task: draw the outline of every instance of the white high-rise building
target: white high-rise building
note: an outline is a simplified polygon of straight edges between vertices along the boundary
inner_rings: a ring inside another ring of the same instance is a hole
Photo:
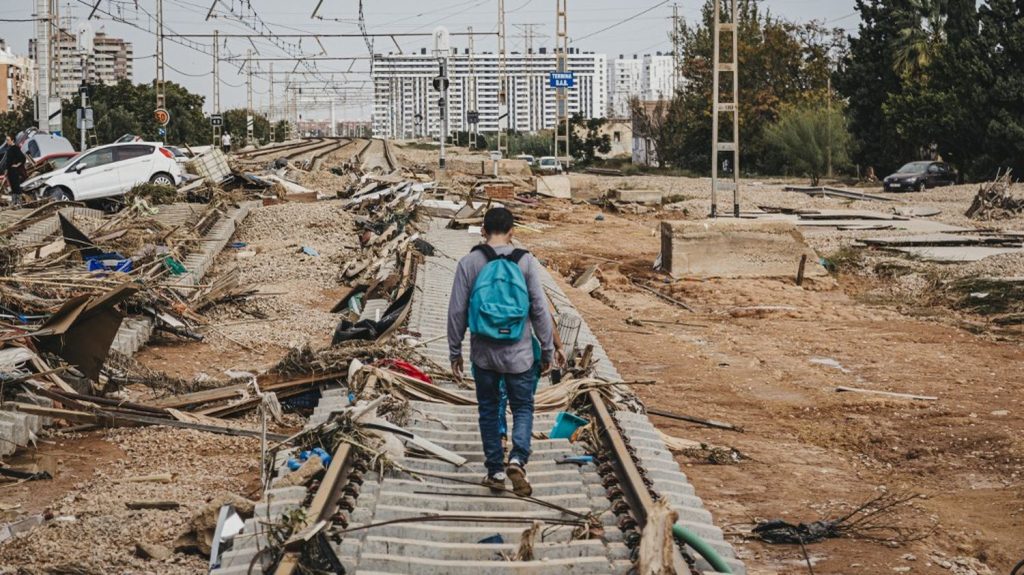
[[[426,136],[436,137],[441,130],[439,100],[441,93],[433,90],[432,79],[439,74],[439,59],[423,50],[418,54],[375,54],[373,65],[374,100],[373,115],[373,135],[379,137],[409,139]],[[556,124],[556,90],[549,85],[549,74],[556,69],[556,55],[542,48],[537,53],[511,53],[505,58],[509,87],[508,101],[509,125],[514,131],[529,132],[554,128]],[[449,128],[451,132],[469,131],[468,114],[470,110],[469,77],[475,78],[479,133],[493,133],[505,126],[505,119],[499,123],[498,83],[499,57],[494,53],[471,53],[454,50],[449,60]],[[567,68],[575,74],[575,85],[568,90],[569,114],[582,113],[586,118],[605,117],[607,110],[606,56],[602,54],[584,53],[570,49]]]
[[[659,53],[654,55],[647,54],[640,58],[635,55],[628,59],[620,55],[618,59],[609,62],[608,85],[609,113],[616,117],[630,117],[629,103],[634,97],[644,101],[652,101],[672,98],[675,90],[674,60],[672,56]]]
[[[625,58],[621,54],[619,58],[609,62],[608,83],[609,115],[616,118],[626,118],[630,116],[630,102],[633,97],[638,97],[642,90],[642,84],[643,62],[635,55],[630,59]]]
[[[671,99],[674,94],[675,86],[674,59],[672,55],[663,55],[659,53],[655,55],[644,55],[643,59],[642,82],[642,93],[641,98],[645,100],[652,100]]]

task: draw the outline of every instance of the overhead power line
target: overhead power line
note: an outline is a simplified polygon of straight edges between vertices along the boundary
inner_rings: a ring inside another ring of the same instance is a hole
[[[597,31],[578,38],[575,38],[571,41],[576,42],[581,41],[610,30],[635,19],[648,13],[663,5],[667,4],[670,0],[664,0],[644,10],[604,28]]]

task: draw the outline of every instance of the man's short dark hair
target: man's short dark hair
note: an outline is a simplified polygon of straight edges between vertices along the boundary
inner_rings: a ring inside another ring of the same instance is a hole
[[[503,207],[496,207],[488,210],[484,216],[483,229],[487,234],[507,234],[514,227],[514,217],[511,211]]]

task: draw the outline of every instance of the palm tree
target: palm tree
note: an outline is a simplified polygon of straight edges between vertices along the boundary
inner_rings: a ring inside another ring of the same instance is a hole
[[[936,58],[941,47],[945,42],[946,0],[906,0],[907,5],[901,15],[907,19],[908,25],[900,30],[897,37],[893,62],[893,70],[898,74],[905,77],[918,77],[927,81],[927,70]]]

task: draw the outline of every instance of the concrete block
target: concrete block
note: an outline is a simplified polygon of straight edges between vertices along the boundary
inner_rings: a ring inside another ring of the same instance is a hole
[[[632,203],[636,203],[648,205],[661,205],[664,193],[658,190],[616,190],[609,193],[612,199],[619,202]]]
[[[769,277],[795,277],[801,256],[807,256],[805,277],[827,275],[816,254],[807,245],[802,235],[791,222],[722,218],[696,221],[663,221],[661,228],[661,268],[677,277],[711,277],[734,278]]]

